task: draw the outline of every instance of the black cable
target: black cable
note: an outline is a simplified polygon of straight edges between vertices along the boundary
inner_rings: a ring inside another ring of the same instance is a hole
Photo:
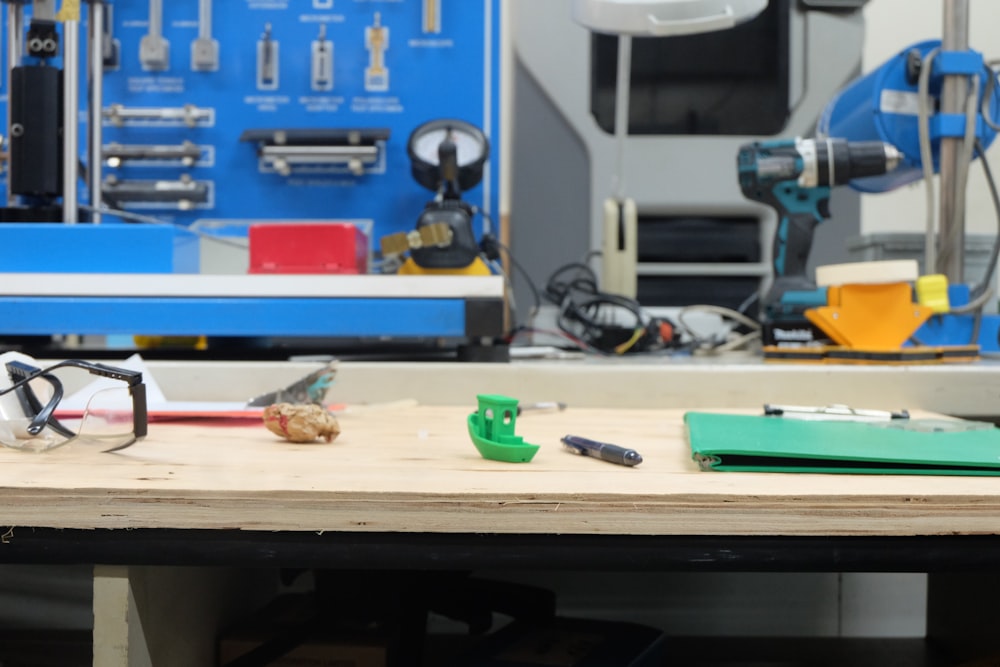
[[[495,236],[496,227],[492,217],[487,211],[480,207],[473,205],[469,206],[474,214],[478,213],[483,216],[485,222],[487,223],[488,227],[483,230],[483,236],[490,235]]]
[[[517,261],[508,247],[495,238],[492,238],[492,242],[501,250],[506,254],[507,258],[516,271],[520,273],[525,279],[532,294],[534,303],[533,312],[538,313],[542,304],[541,294],[537,286],[523,266]]]
[[[598,293],[598,282],[596,274],[588,265],[578,262],[573,262],[557,269],[549,278],[544,291],[546,296],[558,306],[568,296],[572,288],[588,291],[592,293]],[[574,278],[568,283],[556,280],[563,274],[572,270],[581,271],[588,275],[586,279]]]
[[[970,345],[977,345],[981,329],[983,311],[982,307],[975,309],[973,320],[973,327],[972,334],[970,338]]]
[[[534,314],[540,310],[542,303],[540,291],[528,272],[516,259],[508,246],[502,243],[495,234],[496,226],[491,215],[481,207],[471,206],[472,214],[481,214],[486,223],[480,244],[480,249],[487,259],[493,260],[499,258],[498,250],[502,250],[516,271],[520,273],[525,279],[533,296],[534,308]]]
[[[747,311],[754,303],[758,302],[761,296],[759,290],[756,290],[750,295],[737,307],[736,312],[737,312],[743,315],[747,315]]]
[[[1000,194],[985,154],[985,150],[980,140],[976,138],[974,146],[983,168],[987,183],[998,221],[998,229],[984,275],[980,282],[970,293],[970,298],[974,300],[980,297],[990,289],[990,284],[994,276],[996,264],[1000,255]],[[973,328],[970,344],[977,344],[981,330],[983,311],[982,305],[974,311]]]
[[[998,232],[995,238],[984,277],[976,287],[972,294],[973,299],[988,290],[994,274],[997,261],[1000,256],[1000,194],[985,154],[985,150],[978,137],[975,141],[975,148],[979,155],[998,221]]]
[[[650,328],[659,322],[647,316],[637,301],[621,295],[603,292],[599,289],[597,275],[589,266],[581,262],[573,262],[558,268],[550,277],[542,294],[559,308],[557,323],[560,330],[569,335],[579,338],[592,347],[608,352],[649,349],[651,333]],[[629,313],[635,320],[634,325],[616,323],[605,318],[610,308]],[[618,340],[629,330],[633,339]],[[631,342],[626,350],[619,350],[620,345]],[[660,342],[657,334],[654,341]]]
[[[101,200],[97,206],[98,208],[102,207],[114,210],[115,211],[124,211],[124,205],[112,195],[105,192],[102,187]],[[121,218],[123,222],[140,222],[137,220],[130,220],[125,216],[116,213],[114,214]],[[92,202],[91,206],[95,206]]]
[[[984,67],[988,74],[986,87],[983,93],[980,108],[980,115],[986,125],[991,129],[995,131],[1000,131],[1000,126],[992,120],[989,107],[992,100],[993,91],[996,86],[997,73],[988,62]]]

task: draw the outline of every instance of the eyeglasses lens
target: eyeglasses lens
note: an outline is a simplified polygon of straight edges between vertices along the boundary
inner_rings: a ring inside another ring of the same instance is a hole
[[[129,389],[125,386],[118,388],[110,388],[99,391],[91,397],[84,412],[78,431],[78,438],[81,442],[99,445],[103,451],[120,449],[136,441],[136,437],[133,431],[133,402]]]
[[[63,368],[50,375],[43,375],[33,379],[10,394],[1,397],[3,418],[0,422],[0,445],[26,451],[48,451],[75,441],[84,446],[94,446],[105,452],[122,449],[137,441],[134,431],[132,394],[125,384],[96,390],[89,399],[84,410],[60,404],[55,406],[54,419],[50,421],[34,436],[28,431],[33,419],[49,404],[54,394],[54,383],[64,382],[69,390],[93,378],[85,370],[74,368]]]

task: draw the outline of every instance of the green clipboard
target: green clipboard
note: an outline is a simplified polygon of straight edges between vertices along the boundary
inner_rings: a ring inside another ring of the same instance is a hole
[[[1000,430],[989,424],[956,421],[952,427],[938,420],[937,427],[928,427],[926,420],[895,420],[880,422],[825,421],[780,417],[688,412],[684,417],[693,458],[703,470],[769,472],[895,474],[1000,476]]]

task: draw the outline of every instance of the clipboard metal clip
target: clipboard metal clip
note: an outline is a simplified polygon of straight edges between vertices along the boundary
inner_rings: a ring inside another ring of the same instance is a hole
[[[890,411],[854,408],[841,404],[836,404],[825,406],[811,406],[764,404],[764,415],[769,416],[799,419],[859,421],[872,422],[889,422],[895,420],[908,420],[910,416],[907,410],[897,411]]]

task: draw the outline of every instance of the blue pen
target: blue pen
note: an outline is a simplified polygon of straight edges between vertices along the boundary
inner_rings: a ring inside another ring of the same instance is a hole
[[[634,450],[608,443],[604,443],[573,435],[566,435],[561,440],[567,450],[577,454],[589,456],[613,463],[630,467],[640,464],[643,460],[641,455]]]

